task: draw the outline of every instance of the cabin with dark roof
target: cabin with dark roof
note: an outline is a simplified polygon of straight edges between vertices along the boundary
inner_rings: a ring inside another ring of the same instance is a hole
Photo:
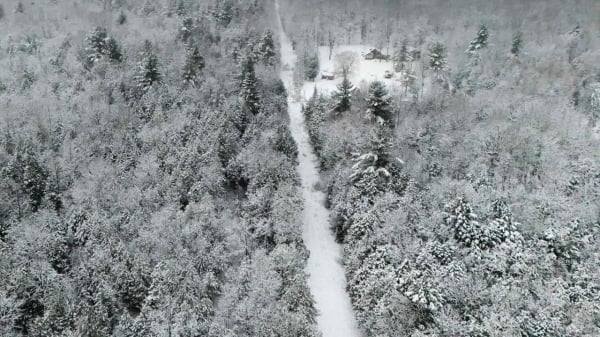
[[[388,56],[384,54],[380,51],[377,49],[371,49],[368,53],[364,55],[365,60],[376,60],[374,59],[381,60],[387,60],[388,58]]]

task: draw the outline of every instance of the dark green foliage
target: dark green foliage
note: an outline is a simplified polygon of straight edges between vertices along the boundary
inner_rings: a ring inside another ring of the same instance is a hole
[[[333,93],[332,97],[335,101],[335,105],[334,110],[337,114],[350,110],[351,104],[352,94],[354,90],[354,87],[351,82],[350,82],[346,73],[344,73],[343,79],[341,83],[337,87],[337,91]]]
[[[472,55],[487,47],[488,43],[488,41],[489,33],[486,26],[482,24],[478,30],[476,38],[470,42],[470,44],[466,52]]]
[[[213,15],[221,25],[225,26],[229,25],[229,24],[233,18],[234,12],[234,8],[232,2],[228,0],[227,0],[223,2],[213,11]]]
[[[22,2],[19,2],[18,1],[17,6],[15,10],[16,13],[24,13],[24,6]]]
[[[292,136],[289,130],[286,125],[280,125],[277,129],[275,144],[275,149],[285,154],[290,160],[292,162],[296,164],[298,161],[298,150],[297,145]]]
[[[259,40],[255,51],[258,56],[263,62],[265,64],[269,65],[273,65],[273,59],[276,55],[274,42],[273,38],[273,34],[269,29]]]
[[[377,125],[372,133],[366,148],[354,159],[355,163],[352,167],[352,173],[349,180],[365,194],[372,196],[381,192],[394,191],[401,194],[405,186],[404,178],[401,173],[401,163],[399,159],[394,157],[391,152],[392,146],[392,136],[393,132],[389,126],[384,125]]]
[[[111,37],[112,38],[109,38],[107,42],[106,47],[107,48],[105,54],[108,56],[109,60],[116,62],[122,62],[123,58],[123,56],[120,45],[119,45],[115,39]]]
[[[21,42],[18,48],[21,52],[32,55],[38,54],[41,48],[42,44],[41,40],[37,35],[33,34],[29,35],[26,35]]]
[[[448,225],[454,230],[454,238],[459,242],[468,247],[477,247],[480,249],[490,249],[495,247],[504,242],[519,242],[521,238],[512,219],[511,213],[507,206],[503,201],[499,200],[494,201],[491,208],[491,220],[486,224],[480,224],[469,203],[465,199],[461,197],[446,206],[444,221]]]
[[[140,55],[140,59],[137,66],[137,73],[135,78],[137,86],[144,92],[148,90],[153,84],[160,82],[161,74],[159,69],[160,65],[157,55],[153,51],[152,45],[150,41],[146,40],[144,44],[143,50]]]
[[[393,117],[394,117],[391,105],[391,99],[388,95],[387,89],[383,83],[379,81],[375,81],[370,85],[368,93],[368,97],[366,98],[367,106],[367,113],[374,118],[378,118],[389,126],[393,126]]]
[[[190,85],[194,86],[198,83],[198,79],[199,73],[203,70],[205,66],[205,62],[204,58],[200,53],[196,46],[188,51],[186,55],[186,59],[183,70],[183,78],[185,82]]]
[[[98,27],[88,35],[86,39],[91,49],[100,55],[104,54],[107,49],[106,44],[107,44],[108,36],[106,28]]]
[[[242,71],[241,78],[242,76],[241,89],[241,95],[245,105],[251,113],[257,115],[260,111],[261,107],[260,100],[257,88],[258,84],[258,81],[255,74],[254,65],[254,61],[250,58],[246,58],[242,64]]]
[[[324,140],[324,136],[321,129],[327,118],[327,109],[325,99],[322,97],[317,95],[316,88],[314,94],[304,107],[303,113],[305,117],[305,121],[312,147],[319,156],[321,161],[321,165],[325,165],[325,160],[321,154],[322,154]]]
[[[446,46],[441,43],[436,43],[429,49],[429,67],[435,72],[443,71],[446,67]]]
[[[459,198],[453,203],[446,206],[446,212],[444,220],[447,225],[454,231],[454,238],[458,241],[468,246],[477,245],[477,239],[480,228],[479,223],[476,221],[477,217],[474,213],[469,203],[462,197]]]
[[[5,15],[4,8],[0,3],[0,20],[4,18]]]
[[[38,158],[35,153],[30,147],[22,151],[17,151],[11,160],[2,170],[2,176],[13,181],[16,186],[13,190],[14,196],[17,200],[19,211],[24,206],[19,204],[20,195],[28,196],[31,210],[35,212],[42,204],[46,190],[46,185],[48,177],[48,170]]]
[[[229,121],[226,121],[221,128],[218,138],[218,154],[219,160],[223,168],[227,168],[230,161],[232,159],[236,156],[239,150],[241,133],[235,126],[233,122]]]
[[[116,62],[118,63],[123,61],[123,56],[120,45],[118,43],[113,37],[108,36],[106,28],[98,27],[86,37],[88,45],[82,57],[86,69],[90,68],[104,56],[108,57],[111,62]]]
[[[317,56],[315,55],[309,56],[311,55],[305,54],[304,57],[304,75],[307,80],[314,81],[314,79],[318,76],[319,70],[319,60]]]
[[[117,19],[117,23],[120,25],[122,25],[126,23],[127,22],[127,18],[126,14],[122,11],[121,11]]]
[[[522,32],[516,32],[513,36],[512,41],[510,53],[515,57],[520,55],[523,41],[522,40]]]
[[[394,66],[395,72],[400,72],[404,70],[407,62],[411,62],[412,58],[408,50],[408,40],[404,38],[399,45],[396,45],[393,57]]]
[[[182,23],[179,33],[180,39],[184,42],[188,42],[188,39],[192,36],[193,28],[193,19],[191,18],[185,18]]]
[[[177,15],[182,16],[186,14],[186,7],[185,0],[179,0],[179,1],[177,5],[176,11]]]
[[[69,234],[65,224],[58,224],[55,229],[55,233],[54,240],[52,240],[48,255],[48,259],[53,269],[59,274],[63,274],[69,271],[72,265],[71,254],[75,245]]]
[[[25,90],[29,90],[33,84],[36,80],[36,76],[34,72],[32,70],[26,69],[23,72],[21,80],[21,89],[25,91]]]

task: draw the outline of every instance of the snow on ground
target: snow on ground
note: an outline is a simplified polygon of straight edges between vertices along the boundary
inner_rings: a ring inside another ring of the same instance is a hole
[[[370,51],[374,47],[363,45],[341,45],[334,48],[331,60],[329,60],[329,47],[325,46],[319,47],[318,52],[320,71],[327,71],[332,72],[336,70],[336,55],[345,52],[351,52],[356,54],[357,61],[353,64],[349,75],[349,79],[354,86],[361,89],[366,89],[371,82],[378,80],[386,84],[390,93],[398,95],[404,92],[400,80],[400,74],[396,72],[390,80],[383,77],[386,70],[393,72],[393,62],[381,60],[365,60],[363,55]],[[321,79],[320,72],[315,82],[305,82],[302,91],[302,96],[309,99],[312,95],[316,86],[318,92],[326,95],[336,90],[337,85],[342,81],[342,76],[337,73],[334,80]]]
[[[310,143],[304,124],[304,117],[302,111],[302,101],[296,101],[291,94],[288,98],[288,106],[290,118],[290,129],[293,136],[298,145],[299,157],[298,172],[302,182],[301,187],[304,201],[303,222],[303,240],[310,253],[307,265],[307,273],[309,274],[308,285],[315,300],[316,307],[319,312],[317,323],[323,337],[360,337],[349,297],[346,291],[346,281],[343,267],[340,265],[342,249],[335,241],[329,226],[329,213],[325,206],[325,194],[315,188],[319,181],[318,162]],[[289,94],[293,92],[293,67],[296,59],[291,42],[284,32],[280,17],[279,24],[282,60],[283,68],[280,75]],[[276,0],[276,11],[279,16],[279,4]]]

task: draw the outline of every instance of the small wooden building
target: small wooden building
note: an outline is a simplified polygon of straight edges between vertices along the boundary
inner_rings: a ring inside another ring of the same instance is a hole
[[[330,80],[334,80],[335,78],[335,76],[333,72],[326,71],[322,71],[321,74],[321,79]]]
[[[371,49],[369,52],[364,55],[365,60],[372,60],[376,59],[381,60],[386,60],[387,58],[387,56],[377,49]]]

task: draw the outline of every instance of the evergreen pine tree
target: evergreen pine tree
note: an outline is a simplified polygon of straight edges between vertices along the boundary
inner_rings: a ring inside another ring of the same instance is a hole
[[[407,62],[411,62],[412,58],[408,50],[408,40],[403,39],[400,44],[396,46],[395,51],[393,56],[394,68],[396,72],[400,72],[404,70]]]
[[[97,27],[94,31],[93,30],[87,38],[91,48],[93,48],[97,53],[102,54],[106,49],[106,43],[108,36],[106,28],[101,27]]]
[[[205,62],[203,56],[201,56],[199,51],[197,47],[195,47],[187,52],[185,64],[183,70],[183,76],[184,82],[193,86],[197,84],[198,75],[200,71],[204,68]]]
[[[273,34],[269,29],[261,38],[258,44],[258,48],[257,53],[265,64],[273,65],[273,59],[276,55],[275,51],[275,47],[273,38]]]
[[[108,57],[110,61],[117,62],[121,62],[123,57],[121,49],[118,43],[113,37],[109,37],[106,29],[102,27],[98,27],[86,37],[86,39],[89,45],[84,52],[85,56],[85,64],[87,68],[90,68],[104,56]]]
[[[445,223],[451,227],[454,231],[454,236],[457,241],[460,242],[469,247],[473,245],[477,245],[477,240],[479,237],[481,232],[479,223],[477,221],[477,216],[472,209],[470,204],[464,197],[460,197],[445,207],[444,218]]]
[[[405,97],[409,97],[408,95],[410,91],[411,96],[409,96],[414,98],[413,94],[414,95],[416,90],[418,90],[415,85],[417,79],[417,75],[415,71],[413,70],[406,70],[402,75],[401,79],[404,84],[404,93]]]
[[[319,68],[319,61],[317,56],[316,55],[310,56],[307,54],[304,55],[304,68],[305,70],[304,74],[307,80],[314,81],[314,79],[318,76]]]
[[[522,33],[520,32],[516,32],[513,36],[511,48],[511,54],[516,57],[520,55],[522,44]]]
[[[123,54],[122,53],[121,48],[117,42],[114,38],[110,37],[107,41],[105,54],[108,56],[109,60],[116,62],[122,62],[123,58]]]
[[[246,58],[243,63],[242,75],[241,92],[242,97],[245,104],[252,113],[256,114],[260,112],[260,102],[257,87],[258,82],[255,74],[254,67],[254,62],[252,58]]]
[[[402,161],[392,156],[392,136],[393,132],[389,126],[385,125],[378,125],[371,135],[367,147],[362,154],[354,159],[355,163],[352,168],[353,172],[350,177],[350,180],[365,193],[372,194],[378,191],[401,190],[398,185],[402,185],[400,179]]]
[[[152,50],[152,45],[150,41],[146,40],[138,64],[138,68],[136,78],[137,85],[145,92],[155,83],[160,81],[161,75],[159,69],[160,64],[158,58]]]
[[[47,181],[49,173],[47,169],[39,159],[37,154],[29,147],[23,151],[16,152],[12,159],[0,172],[0,178],[5,177],[11,179],[15,182],[17,189],[16,193],[28,196],[30,200],[29,203],[33,211],[37,211],[43,201],[46,190]],[[19,206],[19,215],[21,214],[20,205]]]
[[[127,18],[126,14],[122,11],[121,11],[117,19],[117,23],[120,25],[126,24]]]
[[[186,5],[184,1],[185,0],[180,0],[177,5],[176,12],[178,16],[181,16],[185,15],[186,11]]]
[[[217,8],[213,13],[213,15],[221,25],[226,26],[230,23],[233,18],[233,12],[234,10],[233,5],[231,1],[226,1],[221,7],[217,7]]]
[[[368,107],[367,112],[371,115],[382,120],[385,124],[391,125],[393,118],[393,113],[390,106],[391,104],[391,98],[388,97],[388,93],[383,83],[379,81],[375,81],[370,85],[368,93],[368,97],[366,99]]]
[[[351,102],[352,94],[354,87],[349,80],[346,72],[344,72],[342,81],[337,87],[337,91],[332,95],[335,100],[335,104],[334,111],[339,114],[339,113],[344,112],[349,110],[351,106]]]
[[[193,25],[193,19],[191,18],[185,18],[182,23],[179,34],[180,38],[185,44],[191,36],[192,35]]]
[[[108,37],[106,29],[101,27],[96,27],[86,38],[89,46],[86,50],[87,56],[87,60],[90,64],[94,64],[98,60],[100,59],[107,49],[106,42],[107,44]]]
[[[446,47],[441,43],[435,43],[429,51],[429,65],[432,70],[437,73],[445,69],[446,67]]]
[[[590,89],[592,89],[592,93],[590,96],[590,104],[592,115],[592,121],[594,122],[599,119],[600,119],[600,85],[595,85]]]
[[[472,55],[477,53],[479,51],[487,47],[488,41],[489,33],[486,26],[482,24],[479,30],[475,39],[471,41],[469,46],[466,52]]]

